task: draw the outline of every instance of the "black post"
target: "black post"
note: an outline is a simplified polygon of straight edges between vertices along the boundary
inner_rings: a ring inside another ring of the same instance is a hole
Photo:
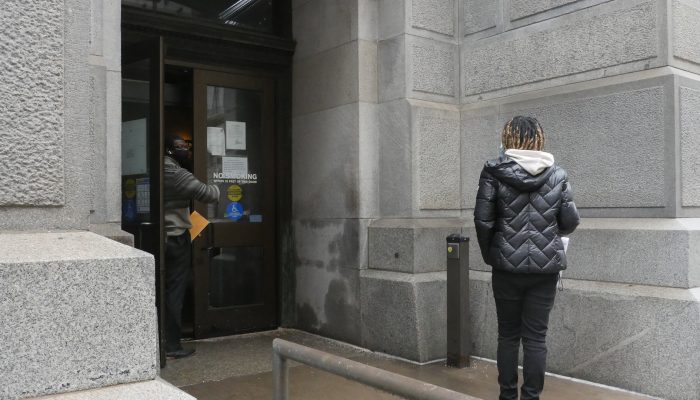
[[[446,238],[447,244],[447,366],[462,368],[470,366],[471,340],[469,306],[469,260],[468,256],[469,238],[456,234],[452,234]]]

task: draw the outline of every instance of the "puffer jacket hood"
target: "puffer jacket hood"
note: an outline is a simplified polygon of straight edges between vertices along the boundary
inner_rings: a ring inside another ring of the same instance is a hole
[[[546,168],[542,173],[533,176],[514,160],[507,158],[499,158],[499,159],[488,161],[485,165],[485,169],[494,177],[500,181],[521,191],[526,192],[531,192],[541,187],[549,178],[556,168]]]

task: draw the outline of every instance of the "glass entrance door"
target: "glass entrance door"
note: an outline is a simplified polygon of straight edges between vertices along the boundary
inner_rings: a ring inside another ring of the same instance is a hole
[[[210,226],[194,240],[195,278],[195,337],[204,337],[274,328],[277,324],[275,229],[275,205],[273,84],[272,80],[214,72],[196,70],[194,77],[195,158],[195,175],[202,181],[219,186],[221,194],[218,204],[195,204],[196,210],[210,221]]]

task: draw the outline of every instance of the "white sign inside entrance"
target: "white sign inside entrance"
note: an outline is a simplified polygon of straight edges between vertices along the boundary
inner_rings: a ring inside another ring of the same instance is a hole
[[[134,175],[147,173],[147,160],[146,156],[147,140],[147,118],[140,119],[122,122],[122,175]]]

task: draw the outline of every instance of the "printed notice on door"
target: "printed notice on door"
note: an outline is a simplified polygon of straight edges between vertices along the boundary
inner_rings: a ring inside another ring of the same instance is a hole
[[[225,129],[226,137],[226,149],[235,150],[246,150],[246,123],[238,121],[226,121]]]
[[[248,161],[247,157],[222,157],[222,169],[223,177],[229,179],[245,179],[248,174]]]
[[[223,128],[219,127],[207,127],[207,151],[213,156],[224,156],[226,151],[225,134]]]

